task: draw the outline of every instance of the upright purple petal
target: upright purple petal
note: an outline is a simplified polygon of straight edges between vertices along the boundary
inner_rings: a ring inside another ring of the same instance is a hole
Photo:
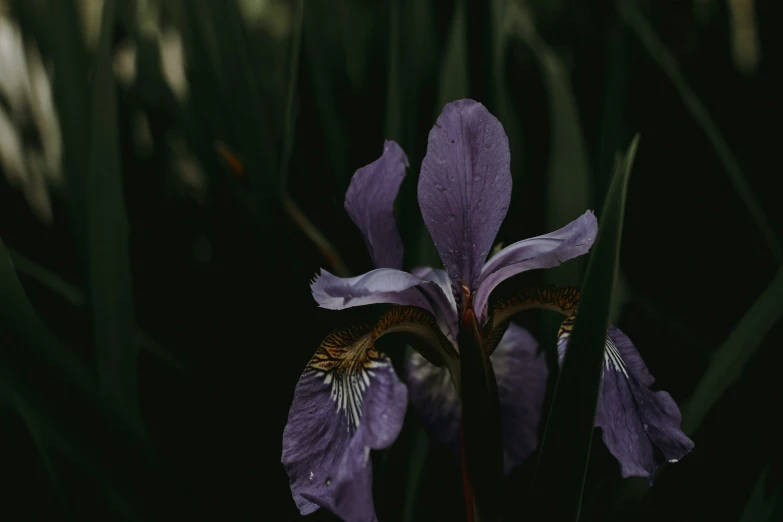
[[[478,282],[478,287],[474,299],[474,308],[479,314],[479,320],[483,323],[487,318],[487,303],[492,290],[505,279],[528,270],[552,267],[588,252],[597,234],[597,221],[592,211],[587,212],[564,227],[554,232],[514,243],[500,251],[483,266]]]
[[[504,440],[505,467],[506,473],[521,465],[537,446],[539,428],[548,372],[543,354],[539,354],[536,340],[524,329],[512,323],[490,358],[497,380]],[[446,367],[435,367],[415,352],[409,360],[405,378],[410,391],[410,401],[434,440],[447,446],[458,452],[460,445],[460,402]]]
[[[681,430],[681,414],[675,402],[667,392],[650,390],[654,379],[647,369],[638,352],[626,335],[614,326],[609,326],[604,357],[605,363],[595,424],[602,429],[604,444],[620,464],[622,477],[644,477],[652,484],[656,471],[664,461],[677,462],[691,451],[694,444]],[[564,355],[568,336],[559,338],[558,346],[561,362]]]
[[[372,477],[370,450],[388,447],[396,439],[402,426],[407,400],[407,389],[398,379],[388,358],[372,346],[378,334],[368,327],[333,332],[323,343],[309,363],[298,382],[284,432],[282,461],[289,476],[292,493],[297,506],[304,516],[324,506],[347,522],[370,522],[376,520],[372,498]]]
[[[405,174],[405,169],[409,166],[407,157],[400,146],[393,141],[387,140],[384,145],[384,151],[381,157],[372,163],[357,170],[353,177],[345,197],[345,208],[351,218],[360,230],[373,262],[377,268],[390,268],[401,269],[403,260],[403,243],[398,231],[393,211],[394,202]]]
[[[507,137],[500,122],[480,103],[466,99],[453,102],[446,105],[429,135],[427,156],[423,160],[418,189],[418,199],[424,220],[449,275],[457,300],[461,299],[460,280],[475,289],[480,271],[506,213],[510,200],[512,182],[510,172],[510,155]]]
[[[383,267],[352,278],[341,278],[321,269],[321,275],[317,276],[311,287],[314,298],[322,308],[337,310],[357,306],[384,303],[418,307],[427,310],[435,316],[442,331],[447,337],[456,339],[456,319],[447,296],[437,283],[423,279],[407,272]]]

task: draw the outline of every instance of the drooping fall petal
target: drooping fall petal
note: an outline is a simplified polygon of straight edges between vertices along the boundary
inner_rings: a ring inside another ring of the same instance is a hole
[[[401,428],[407,403],[407,391],[396,375],[388,357],[374,350],[371,328],[359,328],[334,332],[323,343],[303,373],[297,385],[287,424],[284,431],[282,461],[289,476],[294,499],[302,515],[310,514],[323,505],[345,520],[363,521],[375,519],[372,499],[370,449],[383,449],[395,440]],[[363,507],[361,514],[351,510],[343,501],[346,491],[352,491],[356,505]]]
[[[348,522],[368,522],[376,520],[372,498],[372,476],[370,451],[388,447],[396,439],[402,426],[407,404],[407,389],[397,378],[389,358],[374,346],[379,338],[390,333],[405,334],[422,344],[437,345],[430,349],[438,352],[440,346],[448,343],[430,313],[415,307],[396,307],[383,314],[375,325],[363,325],[333,332],[323,342],[305,369],[297,384],[283,436],[282,462],[289,476],[292,495],[301,514],[309,514],[323,506]]]
[[[656,472],[665,461],[676,462],[689,453],[695,444],[681,431],[681,414],[672,397],[666,391],[653,391],[651,387],[654,381],[639,353],[627,336],[616,327],[610,326],[608,330],[605,351],[603,378],[595,424],[602,429],[604,442],[607,448],[620,463],[622,477],[644,477],[652,484]],[[568,335],[559,338],[558,347],[561,362],[565,352]]]

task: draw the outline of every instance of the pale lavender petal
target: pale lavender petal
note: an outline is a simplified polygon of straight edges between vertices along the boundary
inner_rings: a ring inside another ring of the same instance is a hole
[[[602,429],[604,444],[620,464],[622,477],[644,477],[652,484],[657,469],[665,462],[677,462],[691,451],[694,445],[681,429],[681,414],[675,402],[667,392],[650,390],[654,379],[647,369],[640,355],[627,336],[614,326],[610,326],[607,335],[604,370],[595,424]],[[559,355],[562,362],[568,336],[558,340]]]
[[[500,251],[483,266],[478,282],[478,287],[474,299],[474,307],[479,313],[479,318],[482,323],[487,319],[487,306],[489,297],[493,289],[504,280],[512,276],[528,270],[553,267],[568,260],[588,252],[597,234],[597,221],[592,211],[587,212],[564,227],[554,232],[514,243]]]
[[[434,283],[440,288],[441,292],[437,292],[429,285],[425,285],[423,288],[430,293],[434,294],[433,299],[440,303],[444,320],[446,324],[446,328],[441,327],[444,333],[455,346],[458,349],[456,342],[458,326],[458,320],[456,304],[451,288],[448,275],[445,270],[422,266],[413,268],[412,273],[424,280]]]
[[[382,303],[394,304],[421,307],[433,312],[432,308],[428,302],[426,296],[416,287],[424,283],[421,278],[400,270],[385,268],[380,268],[355,277],[345,278],[338,277],[323,269],[320,274],[311,285],[313,296],[321,307],[336,310],[357,306]]]
[[[388,358],[372,348],[374,337],[370,329],[350,329],[333,333],[325,340],[303,373],[297,385],[283,436],[282,462],[289,476],[292,493],[297,506],[304,516],[324,506],[347,522],[376,521],[372,498],[372,475],[370,451],[389,447],[397,437],[402,426],[407,400],[407,389],[398,379]]]
[[[490,358],[496,375],[504,437],[505,469],[506,473],[521,465],[537,446],[539,428],[548,372],[544,356],[538,352],[537,342],[528,331],[512,323]],[[405,377],[410,391],[410,401],[432,438],[458,452],[460,445],[460,402],[446,367],[435,367],[415,352],[409,360]]]
[[[387,140],[384,145],[384,152],[378,160],[356,171],[346,194],[344,206],[350,217],[360,230],[375,267],[401,269],[403,261],[403,243],[398,231],[393,211],[395,199],[405,175],[405,169],[409,166],[407,157],[400,146],[393,141]]]
[[[313,297],[321,307],[336,310],[357,306],[384,303],[418,307],[429,311],[435,316],[442,331],[449,338],[456,339],[456,320],[447,296],[437,283],[423,279],[407,272],[386,268],[380,268],[352,278],[340,278],[323,269],[311,286]]]
[[[418,188],[418,199],[424,220],[449,275],[458,303],[461,299],[460,281],[464,281],[471,289],[475,290],[480,271],[508,208],[511,193],[510,156],[507,137],[500,122],[480,103],[466,99],[453,102],[446,105],[429,135],[427,154],[423,160]]]
[[[448,274],[445,270],[424,266],[419,266],[413,268],[412,273],[422,279],[434,282],[441,288],[455,314],[457,310],[455,299],[451,289],[451,285]]]

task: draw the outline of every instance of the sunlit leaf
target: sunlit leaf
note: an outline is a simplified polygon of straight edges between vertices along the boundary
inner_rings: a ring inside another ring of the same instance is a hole
[[[86,51],[83,43],[76,0],[47,0],[43,2],[33,2],[26,0],[14,0],[13,7],[22,22],[31,28],[41,48],[51,57],[53,65],[52,90],[61,130],[63,145],[63,165],[67,182],[68,216],[70,230],[77,246],[77,253],[84,261],[86,254],[86,214],[85,169],[89,136],[87,131],[88,101],[87,75],[88,69]]]

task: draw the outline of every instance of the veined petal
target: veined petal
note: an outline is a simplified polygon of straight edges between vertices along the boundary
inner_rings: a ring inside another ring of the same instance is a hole
[[[451,285],[448,274],[445,270],[424,266],[417,266],[412,271],[413,274],[422,279],[434,282],[440,287],[447,299],[450,306],[454,311],[456,318],[456,303],[451,289]]]
[[[506,213],[510,200],[512,182],[510,172],[510,155],[507,137],[500,122],[480,103],[466,99],[453,102],[446,105],[429,135],[427,153],[423,161],[418,188],[418,199],[424,220],[452,282],[452,287],[459,303],[462,298],[459,281],[463,281],[474,291],[476,287],[480,271]]]
[[[596,236],[597,230],[597,221],[592,211],[587,212],[564,227],[554,232],[514,243],[500,251],[483,266],[478,282],[478,287],[474,299],[474,305],[479,314],[479,320],[483,323],[487,318],[487,306],[490,293],[496,286],[509,277],[531,269],[549,268],[588,252]]]
[[[371,484],[364,484],[371,476],[369,450],[385,448],[395,440],[401,428],[407,401],[407,389],[397,379],[389,359],[383,354],[374,350],[371,328],[365,327],[334,332],[321,345],[299,380],[283,436],[283,450],[282,461],[290,478],[293,497],[301,513],[305,516],[324,505],[340,517],[338,505],[339,492],[349,488],[370,498],[357,499],[371,511],[347,520],[374,520],[374,510],[372,506]],[[357,452],[360,458],[359,466],[356,461]]]
[[[496,375],[504,440],[504,465],[506,473],[521,465],[537,446],[538,430],[545,393],[548,372],[544,356],[538,352],[538,344],[528,331],[512,323],[490,358]],[[433,366],[417,353],[413,353],[408,362],[405,381],[408,386],[410,401],[433,439],[459,452],[460,442],[460,401],[447,370]]]
[[[429,281],[403,271],[387,268],[382,268],[371,271],[359,276],[348,278],[340,278],[323,269],[311,286],[313,297],[321,307],[336,310],[357,306],[384,303],[423,308],[435,316],[444,334],[456,340],[456,318],[452,316],[448,297],[435,282]]]
[[[423,266],[413,268],[412,273],[422,279],[436,284],[440,291],[438,293],[431,285],[424,285],[422,288],[426,291],[433,294],[433,299],[437,301],[442,309],[436,316],[443,316],[447,330],[442,327],[441,328],[452,343],[456,345],[456,338],[458,326],[458,318],[455,298],[451,290],[450,281],[446,270]]]
[[[380,268],[355,277],[345,278],[338,277],[323,269],[320,274],[311,285],[313,296],[321,307],[336,310],[363,305],[383,303],[413,306],[432,310],[424,294],[415,287],[425,282],[421,278],[400,270],[385,268]]]
[[[297,385],[283,436],[282,462],[289,476],[292,494],[301,514],[308,514],[324,506],[348,522],[375,521],[371,482],[372,476],[370,451],[389,447],[397,437],[402,425],[407,403],[407,388],[398,380],[388,357],[374,348],[378,338],[389,333],[400,332],[420,337],[427,343],[426,331],[438,337],[437,327],[430,314],[418,308],[397,307],[385,313],[374,326],[364,325],[334,332],[325,339],[305,369]]]
[[[646,367],[640,355],[627,336],[615,326],[609,326],[605,350],[605,361],[602,384],[595,424],[602,429],[604,444],[620,464],[622,477],[645,477],[651,484],[657,470],[664,461],[677,462],[691,451],[694,444],[681,430],[681,414],[675,402],[667,392],[650,390],[654,380]],[[558,340],[559,356],[562,362],[568,338],[567,333]]]
[[[346,194],[345,208],[351,218],[360,230],[375,267],[401,269],[403,260],[403,243],[398,231],[393,211],[394,202],[405,174],[405,169],[409,166],[407,157],[399,145],[393,141],[387,140],[384,145],[384,152],[378,160],[356,171]]]

